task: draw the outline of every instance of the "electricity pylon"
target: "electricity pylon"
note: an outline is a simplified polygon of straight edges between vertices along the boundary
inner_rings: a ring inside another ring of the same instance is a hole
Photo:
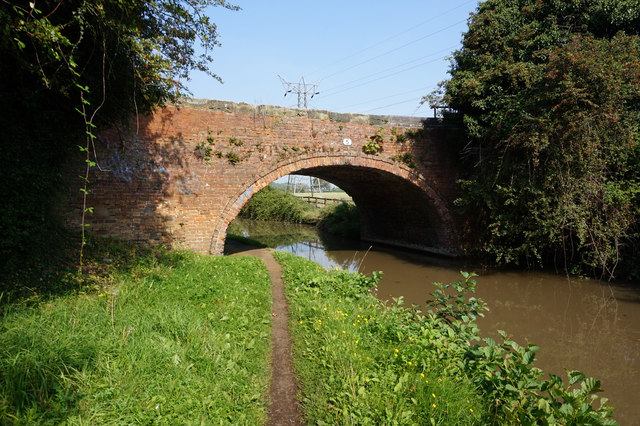
[[[283,76],[278,75],[286,90],[285,95],[284,93],[285,98],[288,93],[294,93],[298,95],[298,108],[308,108],[308,103],[307,96],[311,93],[311,99],[316,95],[320,93],[316,91],[317,89],[318,83],[308,84],[305,82],[304,77],[301,77],[300,81],[296,84],[288,81],[282,77]]]

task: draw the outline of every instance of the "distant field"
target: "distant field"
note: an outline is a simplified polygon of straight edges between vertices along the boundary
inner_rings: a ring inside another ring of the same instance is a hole
[[[299,192],[292,195],[299,197],[304,197],[313,196],[319,198],[334,199],[347,200],[351,200],[351,197],[347,193],[343,192],[325,192],[321,193],[315,192],[313,194],[310,192]]]

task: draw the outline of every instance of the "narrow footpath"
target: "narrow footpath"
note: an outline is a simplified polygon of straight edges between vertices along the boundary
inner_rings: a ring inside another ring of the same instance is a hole
[[[288,326],[288,305],[285,297],[284,286],[282,279],[282,268],[274,259],[270,249],[251,249],[235,253],[234,256],[251,256],[259,258],[264,262],[270,274],[272,285],[272,332],[271,369],[272,373],[270,389],[270,400],[268,425],[302,425],[296,398],[297,387],[292,367],[291,342]]]

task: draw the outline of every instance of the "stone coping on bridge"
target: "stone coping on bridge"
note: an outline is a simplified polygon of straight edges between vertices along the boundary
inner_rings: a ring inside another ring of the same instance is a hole
[[[190,98],[184,97],[175,105],[179,107],[183,106],[190,108],[225,112],[229,113],[259,116],[303,118],[347,123],[351,122],[365,124],[385,126],[396,126],[408,128],[421,128],[425,126],[440,126],[440,120],[432,118],[385,115],[371,115],[352,113],[341,113],[324,110],[308,109],[268,105],[257,105],[227,101],[206,99]]]

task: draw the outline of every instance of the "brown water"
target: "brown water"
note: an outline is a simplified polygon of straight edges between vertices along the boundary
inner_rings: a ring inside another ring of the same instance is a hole
[[[276,249],[293,253],[317,262],[328,268],[339,267],[368,274],[375,270],[384,271],[383,277],[378,287],[378,297],[384,300],[402,297],[407,305],[422,305],[434,288],[432,282],[452,282],[460,279],[459,270],[479,272],[477,295],[489,305],[490,311],[478,322],[484,336],[498,339],[497,329],[506,331],[519,344],[534,343],[542,348],[536,355],[536,365],[545,371],[565,377],[564,369],[577,370],[601,380],[604,391],[601,395],[609,398],[612,406],[616,407],[615,418],[623,425],[640,425],[640,283],[633,288],[612,285],[601,281],[570,278],[558,275],[519,271],[501,272],[484,272],[456,261],[434,258],[415,253],[349,243],[346,250],[344,242],[314,240],[309,238],[309,230],[305,229],[301,242],[291,243],[292,228],[286,228],[287,241]],[[246,232],[254,238],[259,232],[255,230]]]

